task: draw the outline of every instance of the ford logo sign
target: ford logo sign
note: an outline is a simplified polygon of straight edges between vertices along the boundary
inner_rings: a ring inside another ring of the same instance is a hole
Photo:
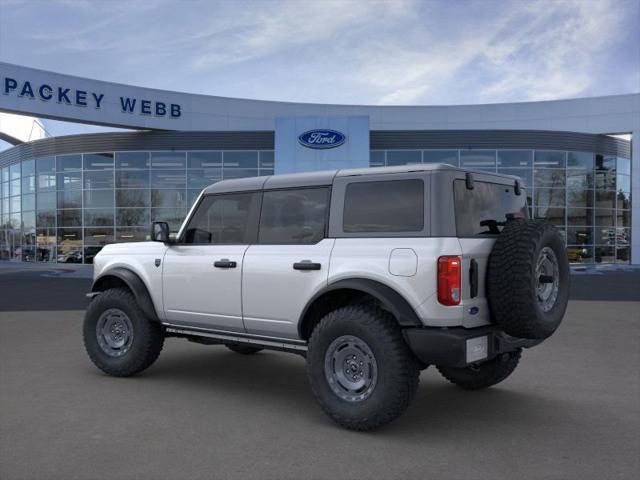
[[[328,149],[337,147],[345,143],[346,139],[345,135],[337,131],[329,129],[317,129],[303,132],[298,138],[300,144],[308,148],[317,149]]]

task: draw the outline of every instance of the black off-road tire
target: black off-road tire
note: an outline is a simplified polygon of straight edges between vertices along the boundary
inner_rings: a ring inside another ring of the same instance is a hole
[[[505,353],[491,360],[475,366],[460,368],[438,366],[437,369],[448,381],[464,389],[471,390],[477,390],[487,388],[503,381],[514,371],[518,364],[521,356],[521,349],[513,352]]]
[[[226,344],[225,346],[230,350],[236,353],[247,355],[252,355],[257,353],[263,350],[263,348],[255,347],[247,345],[239,344]]]
[[[487,278],[487,295],[491,312],[496,323],[508,334],[515,337],[530,339],[544,339],[553,334],[560,324],[565,312],[569,297],[570,279],[569,264],[563,240],[557,229],[546,221],[536,220],[512,220],[507,223],[496,241],[489,259]],[[545,312],[538,296],[539,277],[536,272],[537,262],[544,251],[552,251],[557,262],[558,284],[556,300]]]
[[[154,363],[163,348],[164,334],[162,326],[158,323],[148,319],[139,307],[134,296],[129,290],[121,288],[113,288],[105,291],[93,298],[86,312],[83,328],[83,333],[85,348],[90,358],[95,365],[104,372],[112,376],[125,377],[134,375],[144,370]],[[109,309],[117,309],[125,313],[131,323],[133,334],[129,349],[119,357],[109,356],[99,344],[96,327],[101,315]]]
[[[322,318],[312,333],[306,358],[307,372],[314,396],[326,414],[344,428],[360,431],[372,430],[393,420],[402,414],[410,403],[417,389],[419,381],[419,364],[406,345],[395,319],[387,312],[373,306],[361,304],[336,309]],[[361,400],[346,400],[338,396],[331,388],[325,369],[325,360],[332,343],[343,336],[353,336],[363,341],[373,354],[377,368],[377,381],[368,397]]]

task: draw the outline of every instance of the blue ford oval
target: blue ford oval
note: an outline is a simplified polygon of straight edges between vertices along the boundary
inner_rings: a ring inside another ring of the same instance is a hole
[[[298,138],[300,144],[308,148],[319,149],[328,149],[337,147],[345,143],[346,137],[343,133],[329,129],[315,129],[302,133]]]

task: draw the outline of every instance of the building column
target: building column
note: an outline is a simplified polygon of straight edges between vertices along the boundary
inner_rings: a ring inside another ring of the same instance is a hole
[[[632,132],[632,150],[631,183],[632,208],[631,217],[631,263],[635,265],[640,265],[640,128]]]

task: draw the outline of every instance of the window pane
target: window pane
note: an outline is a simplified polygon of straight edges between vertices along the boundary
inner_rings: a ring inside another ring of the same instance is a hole
[[[122,226],[150,226],[150,211],[146,208],[121,208],[117,210],[117,225]]]
[[[93,154],[83,154],[84,169],[100,170],[103,169],[113,169],[114,163],[113,153],[97,153]]]
[[[95,257],[100,251],[103,248],[104,244],[99,245],[101,246],[86,246],[84,249],[84,263],[87,264],[92,264]]]
[[[590,208],[594,206],[594,193],[592,190],[572,189],[567,189],[567,207],[579,207]]]
[[[82,170],[82,155],[78,154],[79,155],[73,155],[57,156],[57,171],[61,172],[69,170]]]
[[[415,179],[413,180],[400,180],[351,183],[346,187],[343,223],[343,230],[348,233],[371,232],[418,232],[424,229],[424,185],[422,180]],[[381,203],[381,198],[386,200]]]
[[[20,178],[19,178],[9,182],[9,193],[11,196],[20,195],[21,191],[21,182]]]
[[[148,188],[149,184],[149,170],[124,170],[122,171],[116,171],[116,186],[119,188]]]
[[[151,152],[151,168],[180,168],[184,169],[186,165],[186,156],[185,152]]]
[[[617,157],[617,173],[619,174],[630,175],[631,173],[631,160],[629,159]]]
[[[593,153],[585,152],[568,152],[567,157],[567,168],[579,168],[591,171],[594,167],[594,157]]]
[[[84,188],[88,189],[113,188],[114,184],[114,175],[113,171],[109,170],[103,171],[84,171]]]
[[[616,262],[619,263],[629,263],[630,261],[630,248],[628,247],[618,247],[616,250]]]
[[[631,228],[616,228],[616,246],[629,246],[631,242]]]
[[[630,227],[631,225],[631,211],[629,210],[618,210],[616,213],[617,218],[616,222],[616,226],[621,227]]]
[[[534,171],[534,187],[564,188],[566,184],[565,174],[565,170],[539,169],[537,167]]]
[[[222,152],[188,152],[187,154],[188,168],[201,168],[222,167]]]
[[[114,239],[114,231],[113,227],[96,227],[92,228],[85,228],[84,233],[85,245],[103,246],[109,243],[113,243]]]
[[[187,188],[202,189],[222,179],[222,168],[210,168],[208,169],[199,169],[189,170],[187,174]]]
[[[460,150],[460,163],[461,167],[473,169],[482,169],[495,171],[496,163],[496,152],[492,150],[480,151],[470,150]]]
[[[258,194],[245,193],[204,197],[187,227],[184,239],[185,243],[202,244],[242,244],[254,242],[253,230],[254,221],[252,217],[257,214]]]
[[[15,197],[10,197],[9,202],[9,211],[12,213],[19,213],[21,210],[21,200],[20,196],[13,196]]]
[[[31,176],[35,175],[35,160],[31,159],[33,160],[24,160],[22,163],[22,176]]]
[[[82,208],[82,190],[71,190],[69,191],[61,191],[57,192],[57,202],[58,208]],[[49,208],[51,198],[46,198],[45,201],[47,202],[45,208]],[[45,194],[41,193],[38,193],[38,203]],[[55,192],[51,192],[51,194],[47,193],[46,195],[55,195]]]
[[[259,243],[272,244],[311,244],[319,242],[324,237],[328,206],[329,188],[314,188],[312,189],[301,189],[264,192],[259,231]]]
[[[165,188],[186,189],[186,170],[159,170],[151,172],[151,186],[154,188]]]
[[[560,189],[538,188],[534,192],[534,205],[539,206],[565,206],[565,189]]]
[[[616,172],[616,157],[606,156],[600,155],[596,155],[596,170],[601,171],[607,171]]]
[[[617,183],[616,187],[618,191],[630,193],[631,189],[630,176],[618,174],[617,177]]]
[[[422,158],[421,151],[405,150],[388,150],[387,153],[387,166],[392,166],[412,164],[419,164],[422,162]]]
[[[616,192],[610,191],[595,191],[595,198],[596,202],[595,206],[598,208],[611,208],[609,209],[615,208]]]
[[[602,245],[609,245],[614,246],[616,238],[616,229],[613,227],[604,227],[600,226],[595,228],[595,244]]]
[[[56,186],[56,177],[54,173],[47,173],[43,174],[39,174],[37,178],[37,191],[44,191],[55,190]]]
[[[376,167],[385,166],[385,152],[383,151],[371,151],[370,154],[370,167]]]
[[[1,174],[0,177],[0,181],[3,182],[8,182],[10,178],[9,173],[9,167],[4,167],[0,169]]]
[[[594,175],[592,170],[587,170],[581,169],[575,168],[577,169],[568,169],[566,183],[569,188],[585,189],[589,188],[593,188],[594,182]]]
[[[111,209],[84,209],[84,226],[114,226],[114,211]]]
[[[567,229],[567,243],[571,244],[582,245],[593,245],[593,227],[571,227]]]
[[[567,246],[567,254],[570,262],[573,263],[586,264],[593,263],[593,247],[575,246]]]
[[[593,217],[594,213],[592,209],[574,208],[568,208],[567,211],[567,225],[585,226],[589,226],[593,225]]]
[[[630,209],[631,207],[631,198],[630,193],[621,192],[617,192],[616,196],[617,198],[617,208],[622,209]]]
[[[116,190],[116,202],[118,207],[150,207],[150,191],[146,189],[131,190]]]
[[[223,169],[223,178],[226,179],[240,178],[253,177],[258,175],[258,170],[256,169],[227,168]]]
[[[534,207],[534,218],[539,219],[544,219],[555,225],[561,226],[565,225],[565,209],[560,207]]]
[[[458,167],[458,154],[457,150],[423,150],[423,163],[444,163],[452,165]]]
[[[115,164],[117,169],[145,169],[149,167],[149,152],[117,152],[115,155]]]
[[[50,210],[48,211],[38,211],[36,214],[36,221],[37,227],[42,228],[47,227],[52,228],[56,226],[56,210]]]
[[[186,208],[186,190],[157,190],[155,189],[151,191],[151,207],[176,208]]]
[[[28,193],[32,193],[36,191],[36,187],[35,176],[30,176],[24,177],[23,175],[21,183],[21,190],[23,194]]]
[[[532,162],[533,152],[528,150],[498,150],[497,155],[498,167],[532,167]]]
[[[116,242],[127,242],[146,241],[150,239],[150,230],[149,226],[144,228],[116,228]]]
[[[612,246],[600,246],[595,248],[595,263],[615,263],[615,248]]]
[[[58,190],[65,190],[78,189],[82,188],[82,171],[76,171],[74,172],[65,172],[57,174],[57,186]]]
[[[465,180],[454,180],[454,191],[456,226],[458,235],[463,236],[483,235],[497,233],[495,229],[500,229],[496,222],[504,222],[508,213],[521,213],[526,217],[528,213],[524,195],[515,195],[513,188],[508,186],[476,181],[473,190],[467,190]]]
[[[249,152],[245,151],[241,152],[225,151],[223,156],[223,160],[225,169],[230,167],[245,168],[258,168],[258,152],[254,151]]]
[[[57,215],[57,223],[58,227],[78,226],[82,226],[82,209],[70,209],[68,210],[58,210]]]
[[[614,210],[610,209],[595,209],[595,225],[600,226],[611,226],[611,227],[615,226],[615,214]]]
[[[557,151],[535,151],[534,160],[534,166],[537,168],[564,168],[566,165],[566,153]]]
[[[262,168],[274,168],[274,152],[272,151],[262,151],[260,152],[259,153],[259,167]]]
[[[84,190],[84,208],[114,208],[114,190]]]
[[[29,194],[25,195],[22,195],[22,210],[24,211],[35,210],[35,194]]]
[[[523,181],[525,187],[533,187],[532,176],[532,169],[524,168],[520,169],[514,168],[498,168],[498,173],[503,173],[509,175],[514,175],[520,177]]]
[[[55,157],[45,157],[36,159],[36,173],[53,173],[55,170]]]

